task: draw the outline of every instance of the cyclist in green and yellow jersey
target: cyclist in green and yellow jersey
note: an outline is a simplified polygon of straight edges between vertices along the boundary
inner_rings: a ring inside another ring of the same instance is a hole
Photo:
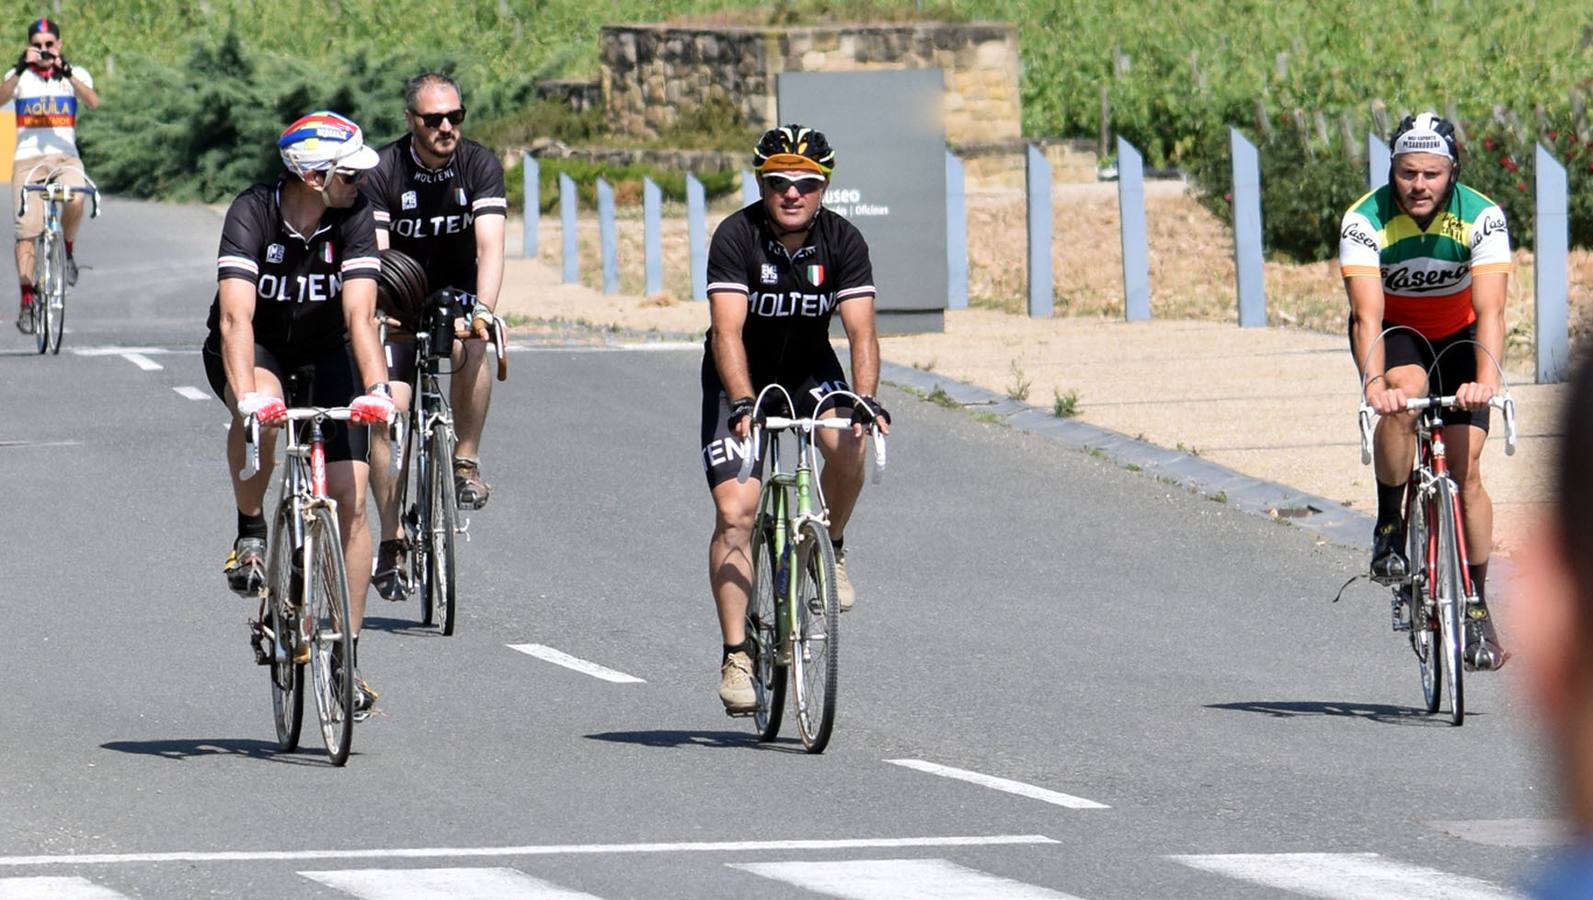
[[[1500,386],[1495,360],[1503,358],[1505,300],[1512,255],[1504,212],[1495,203],[1459,181],[1461,159],[1452,124],[1430,112],[1403,119],[1394,137],[1389,183],[1360,198],[1342,219],[1339,259],[1350,305],[1349,332],[1352,354],[1366,381],[1366,401],[1383,417],[1374,436],[1378,510],[1371,567],[1374,577],[1393,580],[1408,574],[1402,516],[1403,499],[1414,456],[1416,413],[1404,411],[1407,398],[1427,396],[1429,368],[1442,394],[1455,394],[1460,408],[1443,413],[1450,466],[1462,493],[1462,518],[1480,614],[1468,624],[1467,662],[1480,668],[1497,669],[1506,659],[1487,611],[1483,588],[1492,542],[1492,503],[1481,481],[1480,458],[1490,422],[1489,402]]]

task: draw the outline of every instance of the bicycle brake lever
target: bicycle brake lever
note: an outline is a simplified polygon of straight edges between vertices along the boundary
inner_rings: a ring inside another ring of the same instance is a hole
[[[492,327],[493,341],[497,357],[497,380],[501,382],[507,380],[508,364],[506,353],[506,339],[504,332],[506,325],[503,319],[495,315]]]
[[[1371,409],[1363,404],[1358,410],[1358,421],[1360,434],[1361,464],[1368,465],[1372,460],[1372,442],[1373,435],[1371,417]]]
[[[887,460],[886,441],[884,434],[875,429],[872,434],[874,450],[874,463],[872,477],[872,483],[877,484],[881,483]]]
[[[246,481],[252,479],[260,470],[260,458],[259,447],[260,427],[259,422],[255,415],[251,414],[245,418],[245,459],[243,468],[239,472],[240,480]]]
[[[1518,446],[1518,439],[1514,403],[1512,399],[1506,397],[1502,405],[1506,423],[1506,440],[1505,451],[1507,456],[1514,456]]]
[[[746,453],[744,455],[742,464],[736,476],[738,484],[745,484],[750,476],[754,465],[754,461],[759,443],[759,428],[754,424],[749,431],[749,436]]]
[[[388,426],[388,436],[390,451],[390,471],[394,474],[401,473],[403,464],[404,416],[396,411]]]

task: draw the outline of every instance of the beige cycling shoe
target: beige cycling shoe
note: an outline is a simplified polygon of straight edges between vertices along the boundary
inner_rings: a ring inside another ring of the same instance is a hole
[[[756,696],[752,679],[752,662],[748,653],[741,651],[736,651],[728,655],[722,665],[719,695],[728,714],[751,713],[756,707]]]
[[[855,598],[855,591],[847,571],[845,563],[846,554],[844,550],[838,550],[835,555],[836,591],[840,611],[845,612],[852,608]]]

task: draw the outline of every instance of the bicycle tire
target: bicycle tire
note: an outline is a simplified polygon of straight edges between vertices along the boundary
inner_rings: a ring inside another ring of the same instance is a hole
[[[1452,482],[1446,478],[1439,481],[1435,501],[1435,510],[1438,520],[1437,578],[1443,657],[1448,679],[1447,695],[1450,702],[1450,724],[1456,726],[1463,725],[1464,718],[1463,656],[1465,640],[1463,614],[1465,601],[1460,562],[1456,515],[1458,507]]]
[[[433,569],[431,565],[431,513],[432,505],[430,495],[434,462],[429,454],[430,439],[420,434],[416,439],[413,457],[415,476],[414,487],[415,497],[411,510],[414,531],[411,542],[411,555],[420,610],[420,621],[423,626],[432,626],[435,620],[433,604]]]
[[[43,301],[50,289],[51,275],[49,268],[49,241],[42,235],[34,240],[35,261],[33,283],[35,289],[33,306],[34,330],[37,352],[42,355],[48,350],[48,304]]]
[[[1440,707],[1443,694],[1442,668],[1437,650],[1438,625],[1435,581],[1427,570],[1428,551],[1430,537],[1426,504],[1412,487],[1406,526],[1407,544],[1406,551],[1411,573],[1409,590],[1410,606],[1410,641],[1418,662],[1418,668],[1426,712],[1435,715]]]
[[[339,767],[345,764],[350,752],[354,721],[353,656],[352,628],[345,566],[336,521],[330,509],[323,507],[314,510],[306,531],[306,540],[311,546],[305,584],[306,600],[302,614],[310,616],[311,666],[322,737],[332,764]]]
[[[44,298],[47,322],[46,341],[49,351],[53,355],[58,355],[64,333],[65,301],[67,286],[64,243],[62,239],[51,241],[50,252],[50,267],[53,274],[49,291]]]
[[[827,747],[833,728],[837,693],[839,608],[836,585],[834,549],[826,529],[812,520],[801,523],[797,538],[796,596],[798,633],[794,636],[792,658],[793,683],[796,696],[795,712],[798,730],[806,751],[820,754]]]
[[[776,560],[773,524],[766,514],[758,516],[752,532],[752,547],[753,586],[747,609],[746,635],[753,645],[753,679],[757,705],[753,717],[759,740],[766,743],[775,740],[781,729],[789,667],[778,662],[784,648],[780,646],[778,617],[781,605],[777,598]]]
[[[444,636],[455,634],[456,620],[455,546],[457,514],[457,500],[451,464],[455,442],[451,431],[446,424],[438,424],[429,439],[432,461],[430,476],[431,484],[427,493],[430,506],[429,529],[426,537],[430,544],[430,595],[428,599],[436,626]]]
[[[294,633],[296,626],[286,610],[298,604],[293,577],[293,549],[291,545],[291,504],[283,504],[276,518],[266,555],[267,579],[266,623],[272,631],[271,661],[267,668],[271,679],[273,710],[279,748],[284,752],[296,751],[301,736],[304,692],[304,665],[293,663]]]

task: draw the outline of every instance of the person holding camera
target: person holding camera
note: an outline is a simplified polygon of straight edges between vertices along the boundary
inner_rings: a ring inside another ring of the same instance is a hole
[[[89,72],[66,61],[59,22],[43,17],[27,26],[27,47],[0,83],[0,104],[15,100],[17,140],[12,177],[12,208],[15,216],[16,260],[21,294],[17,328],[24,333],[32,333],[34,325],[34,239],[43,231],[44,204],[30,203],[25,217],[19,211],[24,184],[40,183],[51,177],[78,188],[88,186],[75,141],[75,123],[80,102],[91,110],[100,104]],[[84,198],[75,195],[65,210],[64,219],[67,282],[75,285],[78,268],[74,256],[75,238],[84,213]]]

